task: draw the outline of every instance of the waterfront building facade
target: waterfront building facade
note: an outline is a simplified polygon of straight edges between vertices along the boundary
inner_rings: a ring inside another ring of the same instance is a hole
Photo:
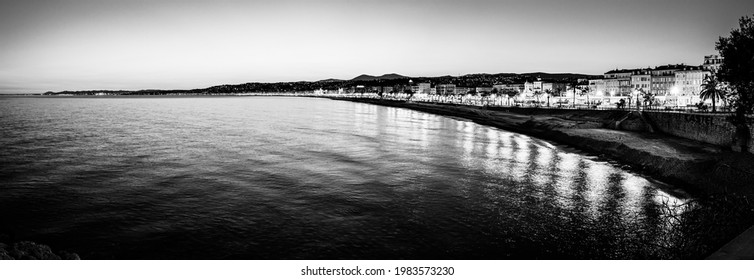
[[[559,106],[570,104],[580,105],[584,104],[606,106],[613,106],[622,99],[632,104],[637,99],[642,100],[644,96],[640,92],[653,96],[652,105],[670,107],[695,105],[701,101],[699,96],[705,77],[714,73],[722,61],[721,57],[716,55],[705,56],[704,64],[699,66],[692,66],[681,64],[659,66],[652,68],[626,69],[618,69],[605,72],[601,79],[581,79],[579,83],[566,83],[556,79],[550,80],[537,79],[523,83],[513,83],[514,79],[504,79],[491,87],[487,86],[461,87],[450,83],[433,86],[429,83],[415,83],[410,81],[408,85],[397,85],[393,87],[367,87],[360,85],[350,87],[346,89],[348,93],[381,92],[386,93],[391,91],[400,92],[410,89],[419,97],[426,98],[430,95],[451,96],[461,96],[473,93],[479,94],[490,93],[495,89],[499,93],[492,98],[508,99],[505,93],[509,90],[514,90],[520,94],[512,98],[519,104],[531,104],[535,99],[542,103],[548,101]],[[477,97],[469,99],[473,101]]]
[[[604,93],[607,92],[606,82],[605,79],[591,79],[593,80],[589,80],[589,84],[588,88],[589,90],[587,94],[587,100],[591,98],[592,100],[596,99],[594,97],[600,96],[604,96]]]
[[[691,105],[696,104],[701,100],[699,97],[701,91],[701,87],[706,77],[712,73],[701,66],[695,67],[691,66],[675,72],[675,84],[670,93],[674,94],[679,104]]]
[[[518,91],[520,93],[524,92],[525,86],[524,84],[497,84],[493,86],[493,88],[498,89],[499,93],[502,93],[504,90],[511,89]]]
[[[542,86],[542,90],[545,91],[550,91],[555,95],[557,95],[565,92],[568,84],[562,83],[552,82],[554,83],[543,83]]]
[[[620,80],[616,78],[612,78],[610,79],[605,79],[605,91],[603,95],[603,96],[608,97],[610,97],[617,96],[619,91]]]
[[[527,95],[531,95],[535,92],[539,91],[543,91],[543,82],[541,81],[536,81],[532,82],[525,82],[524,85],[524,91],[523,93]]]
[[[478,93],[476,94],[487,93],[491,93],[493,88],[491,87],[476,87],[475,90]]]
[[[456,87],[455,84],[440,84],[436,86],[436,94],[441,95],[454,95],[456,91]]]
[[[651,82],[651,74],[647,71],[648,72],[644,72],[634,75],[633,76],[632,74],[630,83],[632,87],[632,91],[637,91],[641,90],[645,92],[650,92],[652,83]]]
[[[721,66],[723,60],[722,56],[718,55],[707,55],[709,56],[704,56],[704,62],[702,66],[704,69],[712,73],[717,73]]]
[[[675,85],[675,72],[685,67],[685,65],[665,65],[656,67],[650,71],[651,77],[651,94],[654,95],[658,102],[668,102],[673,106],[678,106],[675,95],[670,92]]]
[[[418,83],[417,85],[417,89],[416,93],[421,94],[430,94],[431,86],[431,84],[429,83]]]

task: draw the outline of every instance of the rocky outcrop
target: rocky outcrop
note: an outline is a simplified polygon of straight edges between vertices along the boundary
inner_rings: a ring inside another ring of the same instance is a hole
[[[63,251],[56,253],[55,254],[49,246],[28,241],[22,241],[7,245],[0,242],[0,260],[78,260],[81,258],[76,254]]]

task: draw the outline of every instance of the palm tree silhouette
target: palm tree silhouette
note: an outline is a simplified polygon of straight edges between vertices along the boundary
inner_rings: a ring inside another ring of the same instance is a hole
[[[519,91],[515,89],[509,88],[507,88],[503,90],[504,94],[506,94],[508,98],[508,106],[510,106],[510,99],[513,98],[519,94]]]
[[[553,90],[549,89],[546,89],[545,92],[547,95],[547,107],[550,107],[550,98],[553,94]]]
[[[545,92],[538,90],[537,90],[533,92],[533,94],[535,97],[537,101],[536,106],[537,107],[539,107],[540,103],[539,98],[540,100],[540,96]]]
[[[703,100],[712,99],[712,112],[716,112],[716,99],[724,100],[725,96],[725,93],[716,77],[712,75],[707,75],[702,85],[701,84],[702,89],[700,92],[700,98]]]

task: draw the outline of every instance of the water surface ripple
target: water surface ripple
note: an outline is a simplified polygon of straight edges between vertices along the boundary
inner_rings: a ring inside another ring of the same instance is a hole
[[[484,259],[635,258],[652,257],[653,246],[670,230],[662,212],[662,203],[679,203],[685,200],[663,191],[669,188],[618,167],[535,138],[456,119],[397,108],[311,98],[261,97],[223,97],[219,98],[3,98],[0,103],[0,225],[18,239],[42,242],[94,259],[300,259]]]

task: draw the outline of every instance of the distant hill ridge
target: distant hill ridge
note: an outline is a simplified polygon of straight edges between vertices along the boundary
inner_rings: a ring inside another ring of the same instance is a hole
[[[350,80],[353,81],[362,81],[383,80],[404,79],[409,78],[409,77],[394,73],[389,73],[391,74],[384,74],[380,76],[373,76],[365,74],[360,75]]]
[[[45,95],[65,94],[86,95],[106,94],[127,95],[155,95],[181,93],[196,94],[221,93],[277,92],[310,91],[317,89],[333,89],[357,86],[392,86],[398,84],[407,84],[410,79],[415,83],[448,84],[455,84],[461,87],[490,87],[496,84],[523,83],[529,81],[535,81],[539,79],[549,82],[574,82],[585,79],[601,78],[601,75],[591,75],[571,73],[555,73],[533,72],[531,73],[499,73],[495,74],[483,73],[466,74],[461,76],[453,76],[449,75],[430,77],[411,77],[393,73],[376,76],[365,74],[360,75],[350,80],[344,80],[332,78],[318,81],[278,82],[269,83],[259,82],[252,82],[240,84],[227,84],[195,89],[185,90],[176,89],[170,90],[153,89],[149,90],[90,90],[76,91],[46,92]]]

